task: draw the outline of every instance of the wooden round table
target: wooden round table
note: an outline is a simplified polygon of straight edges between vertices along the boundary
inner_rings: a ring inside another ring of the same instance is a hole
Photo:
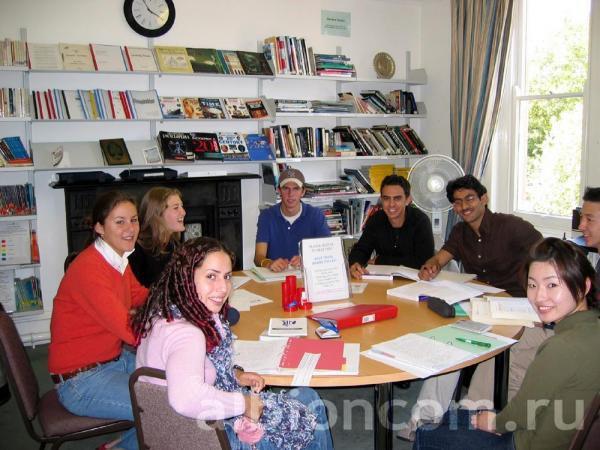
[[[348,300],[356,304],[392,304],[398,306],[398,313],[396,318],[340,330],[341,338],[347,343],[359,343],[361,351],[367,350],[374,344],[392,339],[408,333],[418,333],[456,321],[459,318],[445,319],[429,309],[426,303],[400,299],[387,295],[387,289],[410,282],[400,279],[392,281],[367,281],[368,285],[363,294],[355,294]],[[374,385],[377,411],[388,410],[378,407],[392,400],[392,383],[417,379],[414,375],[371,359],[361,355],[359,375],[353,376],[320,376],[312,377],[310,387],[334,387],[368,385]],[[304,317],[310,315],[310,311],[299,310],[291,313],[285,312],[281,306],[281,282],[259,283],[251,280],[243,285],[242,288],[271,299],[272,303],[252,307],[251,311],[241,312],[240,322],[233,330],[239,339],[256,340],[262,332],[268,328],[269,318]],[[499,380],[506,380],[507,372],[507,347],[450,368],[448,372],[464,368],[496,356],[496,374],[500,376]],[[376,418],[375,440],[376,448],[391,448],[392,441],[391,428],[380,425],[390,423],[392,417]],[[523,330],[519,326],[494,326],[492,332],[511,338],[518,338]],[[264,375],[267,384],[277,386],[291,386],[292,376]],[[318,323],[312,320],[308,320],[308,337],[318,339],[315,333]],[[497,382],[496,398],[506,396],[506,387]],[[504,403],[501,399],[495,403]]]

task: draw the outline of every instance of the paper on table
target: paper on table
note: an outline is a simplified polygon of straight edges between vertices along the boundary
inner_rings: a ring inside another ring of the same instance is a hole
[[[252,278],[245,276],[231,276],[232,284],[233,289],[237,289],[247,282]]]
[[[387,294],[391,296],[417,301],[420,295],[424,295],[436,297],[443,299],[449,304],[453,304],[469,298],[481,295],[483,292],[473,287],[466,286],[464,283],[458,283],[450,281],[419,281],[394,288],[388,289]]]
[[[242,367],[247,371],[255,372],[265,374],[273,374],[278,372],[278,366],[288,339],[281,340],[258,341],[238,340],[234,341],[233,346],[233,359],[234,363]]]
[[[321,354],[305,353],[302,358],[297,369],[292,381],[291,386],[309,386],[311,379],[313,375],[317,364],[320,358]]]
[[[229,305],[241,311],[249,311],[251,307],[263,304],[272,302],[272,300],[259,295],[255,294],[244,289],[238,289],[233,291],[229,299]]]
[[[376,356],[376,359],[383,357],[386,363],[410,372],[420,376],[430,376],[469,359],[473,358],[473,354],[453,346],[416,334],[411,333],[392,340],[373,345],[368,353],[364,351],[363,355],[371,357]]]
[[[514,297],[510,298],[502,297],[494,297],[488,296],[487,298],[489,302],[492,317],[503,319],[521,319],[536,322],[540,322],[539,316],[535,311],[527,298],[522,298]]]
[[[507,325],[533,327],[534,325],[533,321],[518,319],[512,319],[494,318],[491,313],[490,303],[487,297],[482,298],[471,298],[471,311],[470,316],[472,320],[492,325]]]
[[[365,290],[368,284],[368,283],[351,282],[351,289],[353,294],[362,294]]]
[[[477,333],[455,327],[451,325],[447,325],[428,330],[418,334],[428,338],[468,352],[474,355],[482,355],[511,344],[517,341],[490,332],[482,333]],[[463,342],[457,340],[458,337],[488,343],[491,347],[483,347]]]
[[[302,279],[302,271],[295,269],[289,269],[285,271],[279,272],[273,272],[266,268],[254,267],[250,270],[243,271],[247,275],[253,280],[257,282],[262,283],[280,281],[284,281],[287,275],[295,275],[298,279]]]
[[[367,268],[368,274],[363,275],[363,279],[367,279],[392,280],[394,276],[397,276],[415,281],[421,281],[418,275],[419,270],[405,266],[379,265],[368,265]],[[434,281],[450,281],[458,283],[464,283],[473,280],[477,276],[474,274],[453,272],[444,270],[441,270],[436,277]]]
[[[485,293],[495,294],[498,293],[503,292],[506,290],[489,285],[485,284],[474,283],[472,282],[467,282],[466,285],[482,291]]]

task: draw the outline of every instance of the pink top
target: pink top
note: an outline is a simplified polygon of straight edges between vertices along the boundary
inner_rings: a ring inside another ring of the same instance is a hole
[[[160,319],[154,325],[149,335],[142,340],[137,350],[136,367],[145,366],[165,370],[167,381],[169,403],[179,414],[196,419],[205,420],[218,420],[243,414],[245,410],[245,401],[242,394],[225,392],[214,387],[216,375],[215,367],[206,355],[206,342],[204,334],[199,328],[183,319],[168,322],[164,319]],[[220,319],[216,316],[217,325],[221,328]],[[154,379],[151,382],[165,385]]]

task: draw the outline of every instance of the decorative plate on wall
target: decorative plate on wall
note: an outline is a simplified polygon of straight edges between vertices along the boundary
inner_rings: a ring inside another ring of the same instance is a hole
[[[392,78],[395,72],[395,63],[391,55],[385,52],[380,52],[375,55],[373,62],[373,66],[378,78],[388,79]]]

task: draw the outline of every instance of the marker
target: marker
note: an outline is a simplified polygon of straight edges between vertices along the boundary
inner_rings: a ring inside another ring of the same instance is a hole
[[[457,337],[456,340],[461,342],[470,344],[482,347],[490,348],[491,347],[491,343],[483,342],[465,338],[459,337]]]

